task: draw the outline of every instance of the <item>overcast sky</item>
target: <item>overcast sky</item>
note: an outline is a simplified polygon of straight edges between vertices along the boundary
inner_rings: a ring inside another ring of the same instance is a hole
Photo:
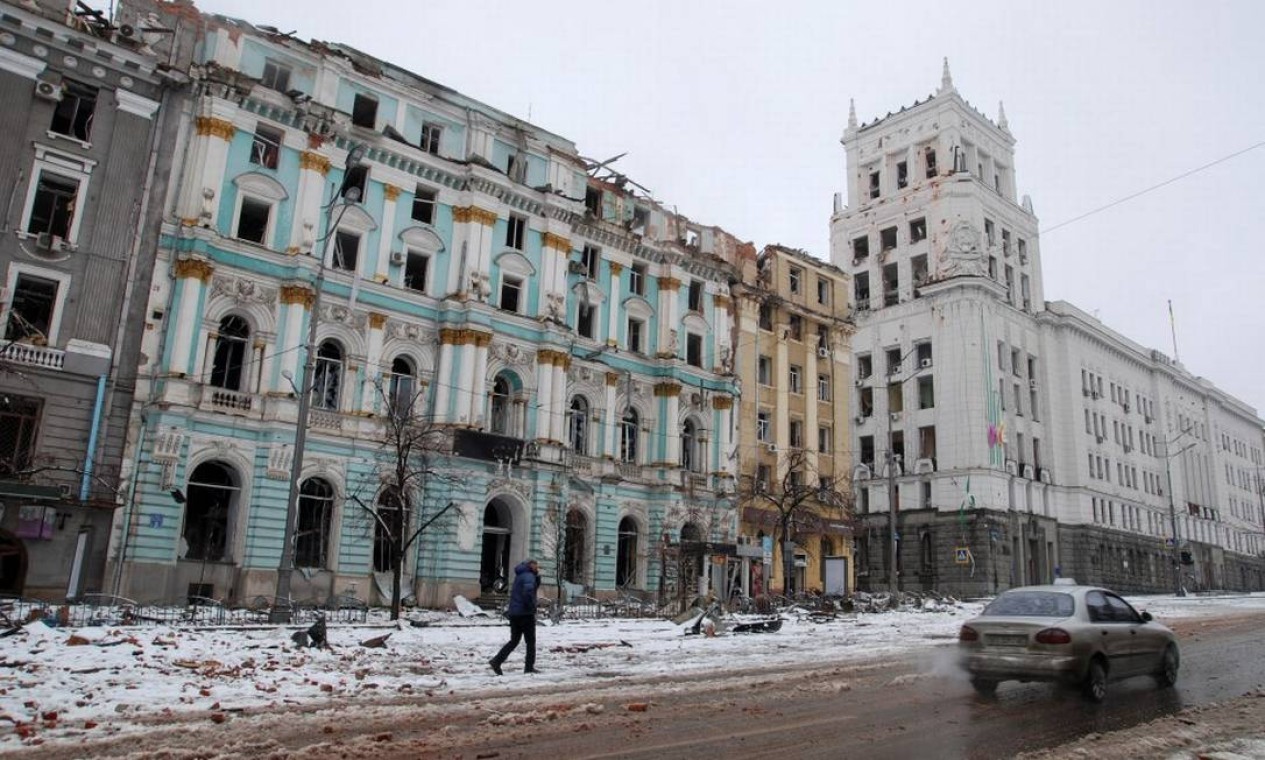
[[[1067,221],[1265,141],[1265,2],[845,2],[808,0],[606,3],[598,1],[366,0],[197,0],[200,8],[295,32],[301,38],[344,42],[571,139],[586,157],[603,159],[628,151],[615,167],[700,224],[716,224],[759,246],[778,241],[829,259],[828,224],[833,194],[844,189],[845,153],[839,142],[852,98],[864,123],[935,91],[946,55],[961,95],[994,119],[1001,99],[1015,138],[1018,192],[1031,195],[1040,225],[1047,300],[1067,300],[1144,346],[1174,353],[1166,302],[1174,301],[1178,355],[1186,367],[1265,413],[1265,317],[1259,302],[1265,277],[1261,224],[1265,219],[1265,145],[1079,221]]]

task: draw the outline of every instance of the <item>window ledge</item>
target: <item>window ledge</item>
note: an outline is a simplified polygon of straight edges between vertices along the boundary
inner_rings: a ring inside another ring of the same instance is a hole
[[[90,142],[81,140],[72,136],[54,132],[50,130],[46,132],[48,138],[58,141],[62,141],[72,143],[85,150],[92,150],[92,145]]]

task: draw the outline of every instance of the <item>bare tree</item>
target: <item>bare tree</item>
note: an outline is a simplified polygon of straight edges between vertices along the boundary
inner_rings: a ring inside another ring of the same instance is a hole
[[[799,590],[794,588],[793,552],[787,550],[788,544],[796,535],[819,533],[827,521],[850,524],[853,519],[853,499],[850,480],[846,478],[821,478],[813,457],[804,449],[795,448],[780,452],[776,472],[766,481],[762,480],[758,471],[740,477],[737,498],[738,504],[768,511],[774,519],[774,540],[781,554],[784,593],[790,595]]]
[[[691,584],[706,570],[700,567],[706,553],[706,544],[721,537],[728,541],[732,537],[720,536],[729,511],[717,503],[693,498],[693,493],[687,490],[686,500],[668,510],[664,523],[664,538],[678,532],[679,540],[674,544],[664,540],[660,545],[659,603],[661,607],[674,596],[679,612],[684,612],[695,598],[697,589]],[[670,580],[675,587],[669,588]]]
[[[375,386],[384,407],[382,453],[379,466],[363,483],[365,491],[372,492],[368,504],[358,491],[347,498],[358,506],[372,528],[375,568],[386,565],[391,573],[391,620],[398,620],[401,609],[403,568],[410,549],[427,530],[457,505],[450,500],[440,506],[433,495],[447,484],[455,484],[458,480],[453,474],[440,469],[450,453],[450,429],[434,422],[433,416],[423,413],[422,392],[409,383],[390,383],[379,378]]]

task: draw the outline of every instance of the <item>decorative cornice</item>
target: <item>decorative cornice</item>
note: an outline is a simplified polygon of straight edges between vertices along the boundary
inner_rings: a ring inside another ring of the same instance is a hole
[[[440,331],[440,341],[442,345],[452,345],[456,346],[471,345],[478,347],[486,347],[490,345],[493,337],[491,333],[465,328],[445,328]]]
[[[718,410],[727,410],[732,408],[733,404],[733,398],[730,396],[717,396],[712,399],[712,406]]]
[[[537,359],[538,365],[550,365],[563,367],[564,369],[570,367],[570,356],[563,352],[554,349],[544,348],[537,351]]]
[[[280,288],[279,297],[281,305],[301,305],[309,309],[313,304],[315,300],[315,292],[307,286],[303,285],[287,285]]]
[[[401,188],[390,184],[384,184],[384,194],[385,200],[393,202],[397,200],[401,192]]]
[[[330,160],[326,157],[320,154],[309,151],[305,151],[300,154],[300,169],[307,169],[315,171],[323,176],[327,174],[331,166]]]
[[[369,325],[371,329],[382,329],[385,325],[388,319],[385,314],[371,312],[369,315]]]
[[[612,261],[609,264],[612,276],[617,277],[620,275],[623,269],[623,264],[618,262]]]
[[[196,134],[199,136],[211,136],[218,137],[226,141],[230,141],[234,136],[236,129],[232,123],[228,121],[211,117],[197,117],[196,122]]]
[[[721,294],[717,294],[713,296],[714,306],[718,309],[729,310],[732,301],[728,296]]]
[[[606,372],[605,375],[605,384],[608,386],[614,386],[618,384],[619,374],[615,372]]]
[[[198,259],[182,259],[177,261],[174,268],[177,279],[196,278],[205,283],[210,281],[215,270],[212,264],[204,260]]]
[[[682,388],[680,384],[670,382],[657,383],[654,387],[654,395],[657,397],[679,397]]]
[[[459,340],[463,331],[455,328],[445,328],[440,330],[439,335],[441,345],[459,345]]]
[[[660,277],[658,280],[659,289],[667,291],[675,291],[679,290],[681,284],[680,280],[670,277]]]
[[[471,205],[471,206],[453,207],[453,214],[454,222],[459,223],[478,223],[489,227],[494,226],[499,216],[495,212]]]
[[[542,244],[544,248],[552,248],[565,254],[569,254],[571,247],[571,242],[566,238],[553,232],[544,232]]]

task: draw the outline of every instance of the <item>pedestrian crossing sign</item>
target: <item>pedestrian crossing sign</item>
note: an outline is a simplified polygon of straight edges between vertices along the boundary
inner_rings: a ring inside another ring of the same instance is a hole
[[[970,564],[971,559],[970,550],[966,547],[955,547],[955,560],[957,565],[965,565]]]

